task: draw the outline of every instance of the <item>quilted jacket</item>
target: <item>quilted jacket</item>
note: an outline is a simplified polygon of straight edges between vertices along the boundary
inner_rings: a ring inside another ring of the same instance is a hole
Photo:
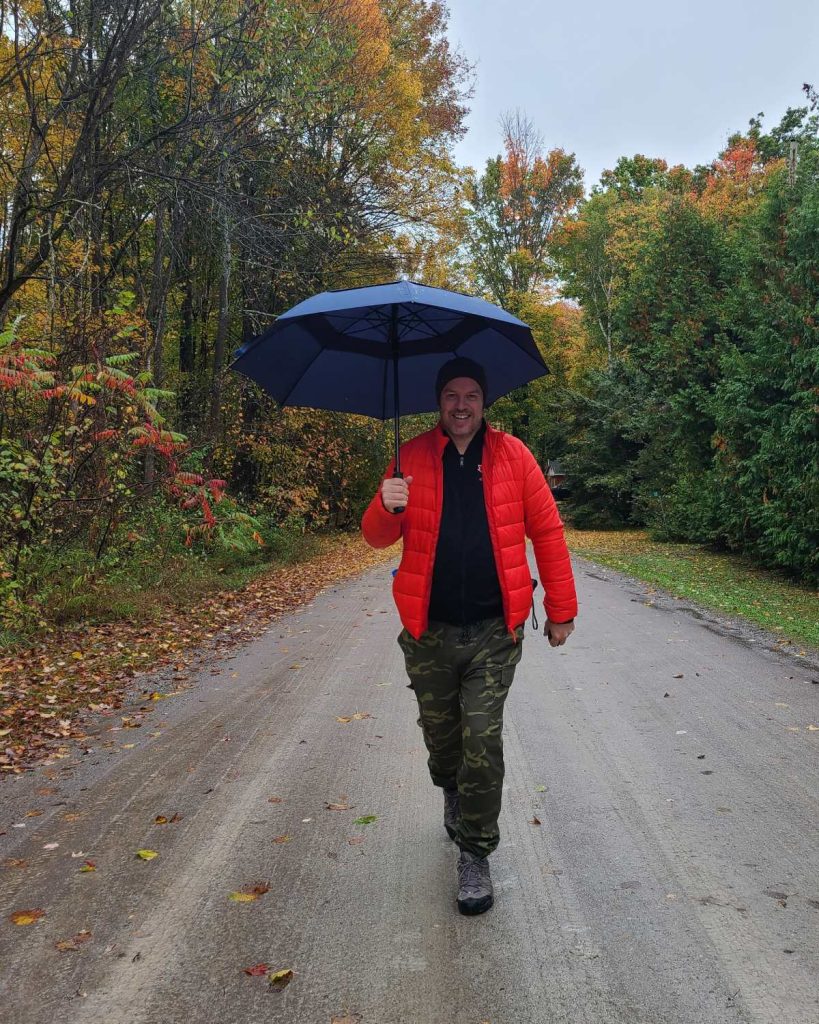
[[[511,633],[525,621],[532,602],[532,579],[526,553],[526,535],[532,540],[540,580],[544,590],[544,608],[551,621],[564,622],[576,616],[577,606],[573,575],[561,519],[542,472],[528,448],[520,440],[487,424],[482,457],[482,474],[490,535],[502,593],[505,622]],[[439,425],[401,446],[401,466],[404,477],[413,476],[407,509],[396,516],[384,508],[379,489],[361,519],[363,536],[372,547],[383,549],[403,538],[403,554],[393,582],[393,594],[402,623],[417,640],[427,628],[429,603],[441,515],[443,492],[442,452],[450,439]],[[394,459],[385,476],[392,477]]]

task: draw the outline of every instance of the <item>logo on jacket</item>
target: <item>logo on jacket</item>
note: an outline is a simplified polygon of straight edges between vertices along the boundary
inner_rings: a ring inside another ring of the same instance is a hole
[[[477,468],[478,479],[482,482],[482,464],[478,463]]]

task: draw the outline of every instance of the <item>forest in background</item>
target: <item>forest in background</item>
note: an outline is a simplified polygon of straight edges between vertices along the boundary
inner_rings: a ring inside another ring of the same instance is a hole
[[[811,583],[818,579],[816,386],[819,379],[819,120],[814,90],[773,129],[756,116],[706,168],[668,167],[660,158],[624,157],[585,195],[582,173],[573,154],[545,147],[526,115],[508,114],[501,125],[501,154],[477,171],[456,167],[451,148],[463,132],[473,70],[447,42],[447,7],[436,0],[241,0],[186,4],[115,0],[102,9],[90,1],[20,0],[2,5],[0,192],[0,623],[10,641],[83,608],[83,597],[97,585],[196,562],[251,565],[285,552],[293,537],[318,531],[354,529],[388,459],[390,429],[361,417],[279,408],[228,368],[232,351],[288,307],[317,291],[407,277],[484,295],[529,322],[552,373],[492,405],[489,419],[525,439],[542,463],[558,458],[572,478],[567,514],[578,527],[646,524],[658,538],[701,541],[747,554]],[[405,438],[432,422],[421,416],[405,424]]]

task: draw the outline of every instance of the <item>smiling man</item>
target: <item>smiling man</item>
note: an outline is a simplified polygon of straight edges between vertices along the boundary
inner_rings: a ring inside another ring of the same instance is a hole
[[[459,848],[457,906],[462,914],[481,914],[493,905],[493,891],[488,859],[500,840],[498,825],[504,770],[502,739],[503,708],[522,650],[524,626],[532,600],[532,581],[526,553],[526,536],[532,540],[548,617],[544,629],[552,647],[562,646],[571,634],[577,607],[572,570],[561,521],[546,480],[533,455],[521,441],[488,425],[483,417],[489,389],[483,367],[471,360],[458,356],[443,365],[435,382],[440,418],[436,427],[401,446],[401,464],[407,476],[393,479],[393,463],[362,519],[363,536],[374,547],[385,547],[403,539],[403,556],[392,587],[403,628],[398,638],[412,689],[417,699],[431,778],[444,791],[444,825]]]

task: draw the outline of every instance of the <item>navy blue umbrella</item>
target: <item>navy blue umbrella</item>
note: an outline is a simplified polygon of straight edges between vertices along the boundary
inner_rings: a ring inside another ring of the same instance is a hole
[[[529,327],[506,311],[479,298],[405,281],[320,293],[284,312],[267,331],[243,344],[235,354],[231,367],[260,384],[279,404],[355,413],[395,422],[395,476],[400,476],[398,415],[435,411],[438,407],[434,387],[439,367],[455,356],[467,356],[485,367],[488,391],[486,404],[515,388],[549,372],[538,351]]]

